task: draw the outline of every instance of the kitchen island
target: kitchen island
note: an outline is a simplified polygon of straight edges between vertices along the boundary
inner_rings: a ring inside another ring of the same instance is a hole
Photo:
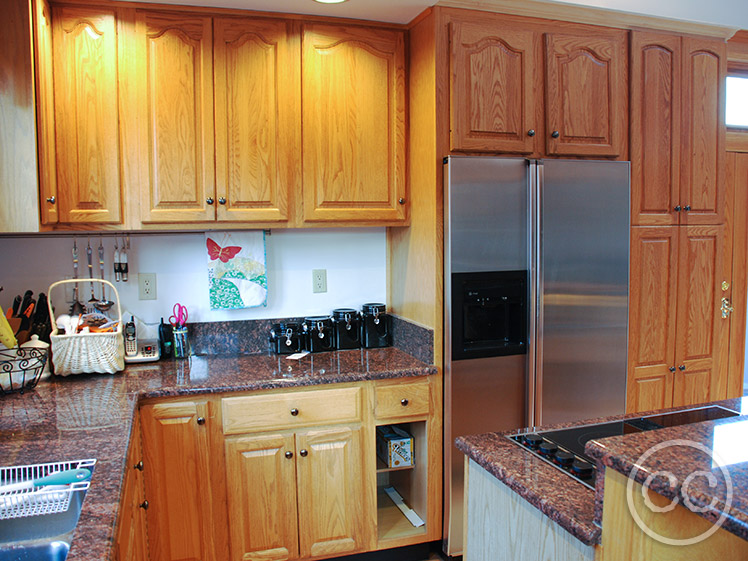
[[[84,503],[68,557],[69,561],[99,561],[113,558],[128,450],[134,421],[140,404],[158,398],[174,398],[290,388],[427,376],[431,378],[438,371],[395,348],[313,353],[297,361],[270,354],[235,356],[197,356],[184,360],[169,360],[143,365],[129,365],[124,372],[113,375],[80,375],[44,380],[32,391],[0,397],[0,456],[5,466],[91,458],[98,460]]]
[[[732,399],[711,404],[736,412],[737,416],[603,438],[587,442],[584,453],[597,463],[597,475],[593,489],[509,438],[515,433],[491,433],[457,438],[456,446],[465,454],[468,471],[466,561],[513,559],[614,560],[622,559],[748,559],[748,451],[744,445],[748,431],[748,399]],[[545,434],[549,430],[642,418],[659,412],[611,417],[539,429]],[[628,507],[628,494],[642,524],[636,523]],[[711,449],[725,469],[713,462]],[[647,498],[643,498],[642,485],[648,487]],[[700,535],[711,530],[711,534],[702,541]],[[631,491],[626,490],[631,475]],[[688,410],[698,406],[672,410]]]

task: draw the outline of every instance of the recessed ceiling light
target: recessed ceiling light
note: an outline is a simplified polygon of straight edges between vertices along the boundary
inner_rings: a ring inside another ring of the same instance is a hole
[[[313,0],[319,3],[331,4],[340,3],[347,1],[348,0]]]

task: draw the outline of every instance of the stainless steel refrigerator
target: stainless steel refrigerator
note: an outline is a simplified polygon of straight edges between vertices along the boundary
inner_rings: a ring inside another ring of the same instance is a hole
[[[629,162],[624,162],[452,156],[444,160],[445,294],[445,400],[445,484],[444,551],[452,556],[462,553],[463,495],[463,455],[453,446],[456,436],[544,425],[623,413],[625,409],[629,262]]]

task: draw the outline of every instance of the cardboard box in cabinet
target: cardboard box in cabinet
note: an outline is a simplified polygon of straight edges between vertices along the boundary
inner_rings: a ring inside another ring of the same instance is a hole
[[[384,462],[386,466],[391,468],[400,467],[408,467],[414,465],[414,438],[404,430],[396,426],[390,425],[377,426],[376,433],[377,455]]]

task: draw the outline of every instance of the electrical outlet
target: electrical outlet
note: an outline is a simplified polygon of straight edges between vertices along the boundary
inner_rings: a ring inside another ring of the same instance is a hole
[[[139,296],[139,300],[154,300],[157,298],[156,293],[156,273],[138,273]]]
[[[327,293],[327,274],[326,269],[312,269],[313,293]]]

